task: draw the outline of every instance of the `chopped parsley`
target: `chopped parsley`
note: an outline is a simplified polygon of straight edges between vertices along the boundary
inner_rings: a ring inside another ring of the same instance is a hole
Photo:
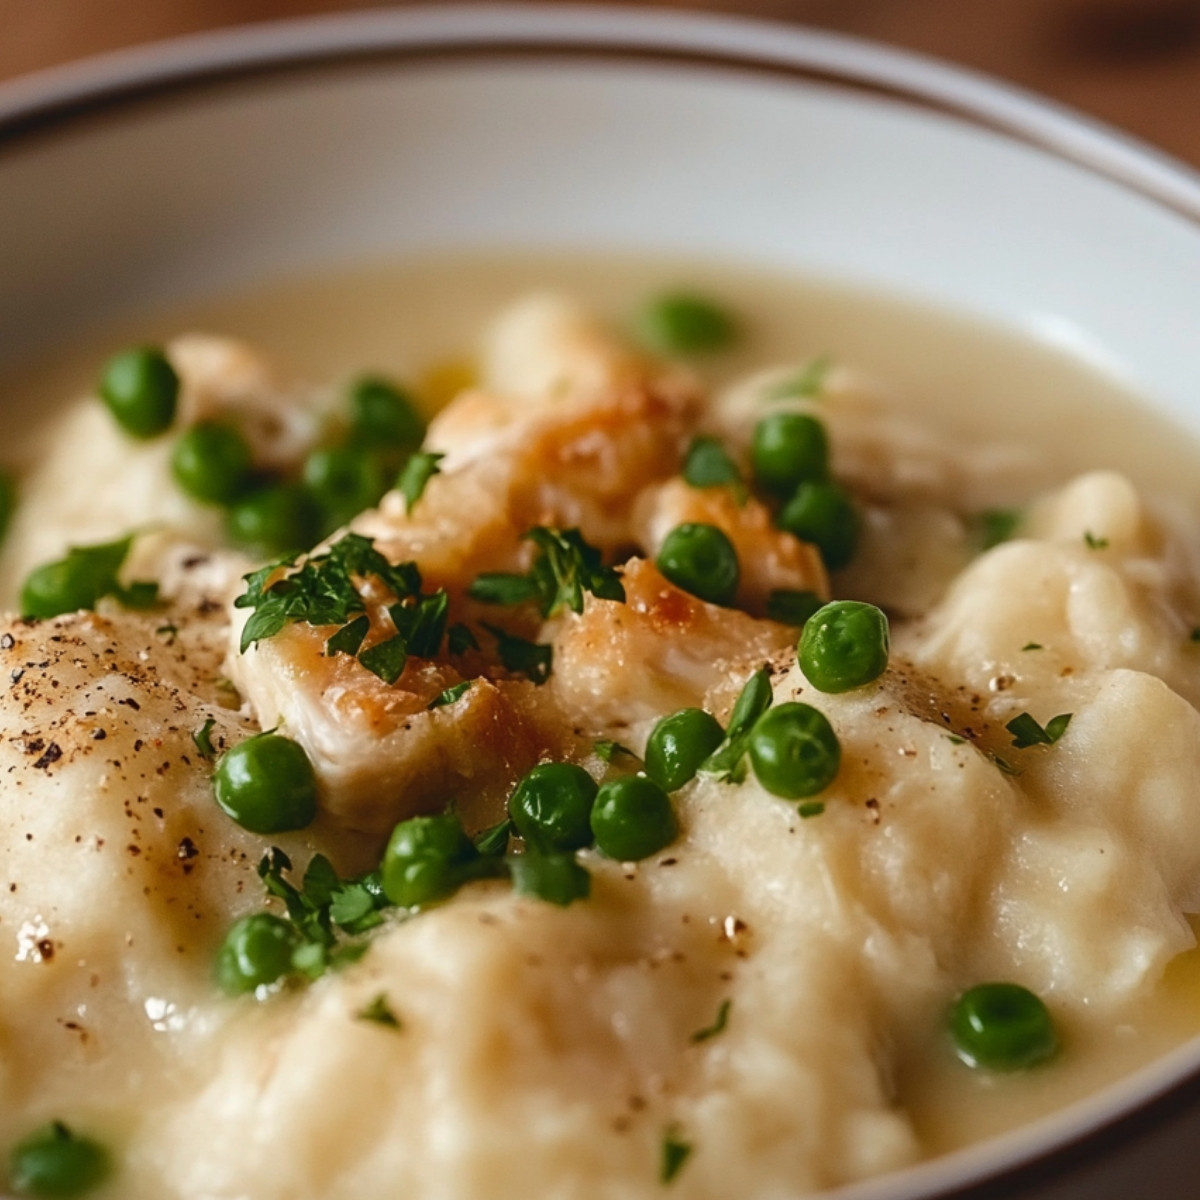
[[[22,587],[20,602],[22,615],[29,618],[45,619],[80,610],[93,610],[101,598],[111,597],[127,608],[142,610],[152,607],[158,599],[158,584],[150,581],[136,581],[126,586],[120,582],[118,576],[134,540],[133,534],[109,543],[70,548],[64,558],[38,567],[27,577]]]
[[[465,680],[444,690],[427,705],[428,709],[432,710],[453,704],[469,690],[472,684],[473,680]]]
[[[553,651],[551,645],[538,643],[510,634],[502,629],[485,623],[483,627],[496,638],[498,652],[502,663],[506,670],[525,674],[534,683],[540,685],[547,681],[551,672]]]
[[[731,486],[740,502],[744,502],[748,494],[739,468],[718,439],[710,436],[696,436],[687,450],[681,474],[689,486],[700,489],[722,486]]]
[[[748,749],[749,736],[756,721],[771,705],[773,698],[769,672],[765,666],[753,673],[744,686],[733,708],[724,739],[700,766],[699,772],[719,780],[739,783],[745,776],[744,759]]]
[[[820,815],[824,813],[826,807],[825,802],[819,801],[806,801],[798,805],[798,815],[803,819],[809,819]]]
[[[1096,550],[1106,549],[1110,544],[1108,539],[1096,535],[1090,530],[1084,531],[1084,540],[1089,549]]]
[[[712,1024],[693,1033],[690,1038],[691,1043],[698,1044],[717,1036],[725,1030],[732,1003],[731,999],[724,999],[717,1010],[716,1016]]]
[[[809,398],[818,396],[824,389],[832,363],[831,357],[825,355],[815,359],[805,366],[798,374],[791,376],[767,389],[764,394],[764,399],[770,401],[795,398]]]
[[[1194,627],[1190,632],[1189,639],[1192,643],[1200,643],[1200,627]]]
[[[345,941],[343,935],[356,936],[382,923],[380,909],[388,905],[375,874],[356,880],[341,880],[326,857],[318,853],[311,858],[298,889],[285,875],[292,872],[292,861],[278,847],[272,847],[259,863],[258,872],[268,893],[282,901],[297,935],[297,944],[292,956],[293,969],[311,978],[317,978],[327,970],[355,960],[365,951],[365,944]]]
[[[943,735],[954,745],[965,745],[966,739],[956,734],[947,734]]]
[[[470,650],[479,650],[478,640],[468,626],[462,623],[456,623],[448,628],[447,635],[447,646],[451,654],[461,655]]]
[[[536,600],[541,615],[546,618],[565,607],[577,613],[582,612],[584,592],[589,592],[599,598],[624,602],[624,588],[615,569],[603,565],[600,551],[586,542],[577,528],[559,530],[537,525],[522,535],[539,548],[531,568],[524,574],[493,572],[480,574],[468,589],[468,596],[484,603],[509,606]]]
[[[437,654],[444,634],[448,610],[448,597],[443,590],[424,596],[420,572],[415,563],[391,564],[366,537],[348,532],[323,553],[309,557],[297,571],[279,576],[279,572],[294,565],[295,557],[278,560],[246,576],[247,590],[235,600],[235,607],[254,609],[243,630],[240,647],[243,653],[258,641],[273,636],[290,623],[304,622],[314,626],[339,626],[326,642],[327,655],[348,654],[390,686],[402,674],[409,654],[430,658]],[[370,577],[377,579],[398,598],[386,608],[396,634],[363,650],[371,622],[356,581]]]
[[[515,833],[515,827],[511,819],[506,817],[496,824],[478,832],[473,839],[475,847],[482,856],[489,857],[501,857],[506,854],[511,836]]]
[[[1020,524],[1022,513],[1016,509],[992,508],[977,514],[976,520],[981,548],[985,551],[1013,538]]]
[[[372,1022],[397,1031],[402,1030],[403,1026],[400,1020],[390,1008],[386,994],[381,992],[373,998],[371,1002],[365,1006],[355,1014],[357,1019]]]
[[[1022,648],[1022,652],[1040,650],[1044,648],[1042,644],[1032,641],[1025,644]]]
[[[420,451],[411,455],[400,474],[396,486],[405,499],[406,513],[411,514],[422,496],[429,481],[434,475],[440,473],[440,460],[445,457],[442,453]]]
[[[193,732],[192,738],[202,758],[210,761],[215,759],[217,752],[212,742],[211,733],[215,725],[215,719],[209,717],[204,723],[200,729]]]
[[[664,1185],[670,1184],[678,1175],[694,1149],[691,1144],[681,1139],[678,1127],[670,1126],[663,1134],[660,1159],[660,1182]]]
[[[1004,774],[1010,776],[1018,776],[1022,773],[1021,769],[1010,763],[1002,757],[993,753],[988,756],[997,768]]]
[[[597,756],[606,763],[611,764],[618,758],[626,757],[636,761],[637,757],[633,752],[621,744],[611,740],[603,739],[595,741],[593,749]]]
[[[1064,734],[1074,714],[1066,713],[1054,717],[1043,727],[1027,712],[1023,712],[1006,723],[1005,727],[1013,736],[1012,746],[1023,749],[1041,744],[1050,745],[1058,741]]]

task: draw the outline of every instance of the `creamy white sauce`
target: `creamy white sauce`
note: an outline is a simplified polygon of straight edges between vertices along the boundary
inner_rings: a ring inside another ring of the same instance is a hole
[[[973,506],[1017,503],[1045,485],[1086,469],[1115,467],[1152,493],[1166,493],[1193,511],[1200,502],[1195,446],[1136,402],[1120,383],[1023,334],[999,330],[904,301],[827,285],[646,256],[610,259],[473,256],[411,265],[374,267],[279,284],[146,319],[126,328],[104,330],[46,363],[10,367],[0,378],[0,394],[32,423],[9,443],[15,462],[43,442],[52,426],[31,422],[69,397],[86,392],[109,349],[127,342],[153,342],[193,328],[245,338],[301,379],[333,386],[368,369],[419,382],[475,355],[479,330],[498,308],[529,288],[551,286],[584,298],[601,314],[618,323],[644,295],[675,282],[714,295],[740,316],[746,334],[738,348],[700,367],[715,390],[760,365],[828,355],[878,378],[899,412],[915,413],[969,445],[979,439],[1007,441],[1028,447],[996,475],[995,493],[973,496]],[[1196,1033],[1200,959],[1194,950],[1178,958],[1145,1006],[1111,1030],[1066,1020],[1064,1054],[1049,1067],[1013,1077],[980,1077],[954,1060],[939,1029],[916,1028],[900,1047],[897,1094],[911,1115],[924,1153],[938,1153],[1034,1119],[1110,1082]],[[76,1072],[38,1096],[39,1113],[69,1101],[78,1086],[132,1069],[106,1052],[91,1078]],[[174,1002],[148,995],[143,1016],[157,1031],[194,1036],[195,1021]],[[18,957],[35,958],[48,930],[28,922],[17,934]],[[0,1118],[0,1133],[10,1139],[29,1123],[6,1112]],[[194,1065],[165,1090],[186,1091]],[[168,1074],[169,1050],[147,1072]],[[23,1081],[10,1077],[9,1095],[20,1096]],[[202,1005],[203,983],[190,988],[196,1006]]]

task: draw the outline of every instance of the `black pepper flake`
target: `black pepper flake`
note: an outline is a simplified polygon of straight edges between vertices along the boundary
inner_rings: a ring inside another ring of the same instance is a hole
[[[33,765],[34,769],[46,769],[53,763],[62,758],[62,751],[56,742],[51,742],[46,748],[44,753]]]
[[[135,752],[140,751],[143,747],[144,743],[142,739],[139,738],[134,741],[133,748]]]
[[[118,704],[124,705],[129,707],[136,711],[140,711],[140,705],[134,698],[124,698],[117,701]]]
[[[96,741],[101,741],[106,739],[107,735],[106,731],[103,729],[98,729],[92,732],[92,739]]]
[[[11,671],[10,675],[10,679],[13,684],[19,683],[25,673],[23,668]]]
[[[54,958],[55,952],[55,946],[52,940],[45,938],[36,942],[36,949],[43,962],[49,962]]]
[[[11,633],[5,632],[0,639],[0,649],[7,650],[12,649],[15,645],[15,640]]]
[[[197,857],[200,853],[191,838],[185,836],[179,843],[177,852],[177,856],[182,860],[188,860]]]

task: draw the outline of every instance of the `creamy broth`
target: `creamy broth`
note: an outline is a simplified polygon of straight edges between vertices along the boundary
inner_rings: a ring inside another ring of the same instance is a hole
[[[336,386],[367,369],[414,381],[452,378],[456,365],[471,360],[480,328],[504,304],[531,288],[561,289],[583,298],[602,315],[618,321],[643,296],[675,281],[718,298],[738,315],[746,335],[738,348],[699,366],[704,379],[716,388],[758,366],[826,355],[876,376],[900,410],[919,413],[970,443],[981,438],[1019,443],[1031,451],[1015,457],[991,503],[1009,504],[1085,468],[1116,467],[1148,491],[1167,493],[1192,509],[1200,503],[1196,448],[1178,429],[1137,403],[1124,383],[1038,339],[897,299],[830,284],[646,256],[604,258],[482,255],[349,270],[275,284],[102,330],[48,362],[8,366],[0,377],[0,394],[12,411],[30,415],[31,423],[8,440],[10,461],[35,452],[47,428],[31,420],[87,389],[112,346],[163,340],[183,330],[202,330],[242,338],[259,347],[295,377]],[[1200,952],[1190,951],[1173,962],[1155,996],[1135,1020],[1104,1033],[1064,1027],[1064,1052],[1050,1065],[1018,1076],[976,1075],[958,1063],[939,1029],[916,1035],[902,1048],[898,1090],[928,1154],[938,1154],[1014,1127],[1083,1097],[1177,1046],[1200,1030]]]

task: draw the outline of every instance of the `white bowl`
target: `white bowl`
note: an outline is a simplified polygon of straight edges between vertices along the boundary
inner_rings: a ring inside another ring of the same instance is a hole
[[[693,253],[832,277],[972,312],[1067,347],[1121,378],[1176,420],[1200,431],[1200,177],[1121,136],[1012,90],[926,60],[830,35],[718,18],[595,9],[487,7],[363,13],[207,35],[94,60],[0,86],[0,369],[164,301],[174,305],[255,281],[370,258],[467,247],[611,248]],[[1107,1092],[1008,1136],[839,1193],[848,1200],[898,1200],[947,1195],[1092,1200],[1185,1194],[1200,1168],[1200,1042],[1191,1043]]]

